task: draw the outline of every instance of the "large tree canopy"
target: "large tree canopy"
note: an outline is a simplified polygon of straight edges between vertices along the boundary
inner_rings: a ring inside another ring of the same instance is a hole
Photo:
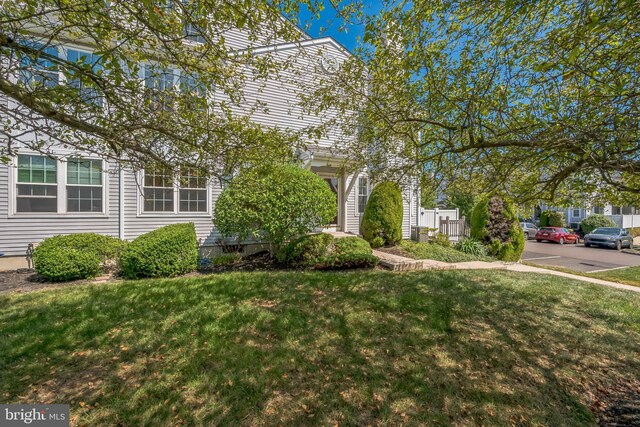
[[[282,12],[294,13],[299,3],[289,1],[177,0],[26,0],[18,2],[3,2],[0,12],[0,115],[0,160],[7,162],[19,146],[49,154],[61,146],[94,153],[138,166],[153,163],[171,167],[178,164],[192,165],[222,175],[230,164],[258,163],[263,159],[290,155],[298,136],[283,129],[261,127],[247,119],[250,112],[261,107],[259,102],[247,103],[243,90],[248,79],[276,78],[292,64],[282,58],[257,52],[256,48],[300,39],[302,32],[282,17]]]
[[[356,61],[341,68],[342,90],[320,88],[306,98],[310,109],[336,105],[344,112],[340,126],[359,139],[359,148],[351,154],[372,165],[386,160],[388,154],[396,154],[400,160],[385,166],[386,173],[405,173],[417,168],[445,181],[472,178],[488,190],[501,189],[522,200],[536,198],[561,200],[581,194],[640,193],[640,9],[636,1],[593,0],[491,1],[443,1],[422,0],[410,2],[387,1],[379,14],[367,17],[364,44]]]

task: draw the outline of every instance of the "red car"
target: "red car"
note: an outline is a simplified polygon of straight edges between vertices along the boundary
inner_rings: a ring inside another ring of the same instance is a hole
[[[578,244],[578,236],[565,228],[559,227],[543,227],[536,233],[535,238],[537,242],[546,241],[555,242],[560,244],[569,243]]]

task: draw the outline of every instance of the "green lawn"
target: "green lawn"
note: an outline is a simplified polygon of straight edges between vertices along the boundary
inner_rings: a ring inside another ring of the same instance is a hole
[[[636,286],[640,286],[640,267],[628,267],[619,269],[590,274],[590,276],[598,278]]]
[[[381,271],[341,273],[296,272],[242,273],[73,287],[0,297],[0,395],[3,402],[71,403],[73,424],[88,425],[383,425],[541,425],[564,426],[595,425],[595,420],[588,407],[596,390],[620,380],[640,380],[640,295],[554,277],[493,271],[442,271],[399,274]]]
[[[452,263],[458,262],[477,261],[494,261],[496,260],[486,256],[476,256],[464,253],[455,249],[452,247],[444,247],[438,244],[424,243],[419,243],[409,240],[403,240],[398,247],[402,250],[406,256],[416,259],[428,259]]]

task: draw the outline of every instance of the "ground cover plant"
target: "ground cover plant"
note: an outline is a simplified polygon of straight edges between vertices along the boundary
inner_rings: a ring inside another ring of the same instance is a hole
[[[239,273],[172,279],[152,279],[109,285],[92,285],[0,297],[0,395],[3,401],[69,402],[73,423],[80,425],[361,425],[538,425],[571,426],[594,425],[597,417],[589,409],[600,406],[599,391],[640,380],[640,295],[553,277],[500,271],[448,271],[399,274],[361,271],[350,273],[291,272]]]
[[[428,259],[445,262],[453,263],[457,262],[480,261],[495,261],[495,259],[482,254],[470,254],[454,248],[431,243],[420,243],[409,240],[404,240],[396,247],[390,248],[394,253],[416,259]]]

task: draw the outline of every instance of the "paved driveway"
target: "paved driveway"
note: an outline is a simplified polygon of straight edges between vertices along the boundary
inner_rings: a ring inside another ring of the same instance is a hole
[[[586,272],[592,272],[612,269],[630,266],[640,266],[640,256],[622,253],[613,249],[595,248],[587,248],[580,244],[576,245],[570,244],[561,245],[553,243],[549,243],[543,242],[541,243],[531,240],[526,242],[525,249],[522,257],[522,261],[543,265],[555,266],[567,268],[577,271]]]

